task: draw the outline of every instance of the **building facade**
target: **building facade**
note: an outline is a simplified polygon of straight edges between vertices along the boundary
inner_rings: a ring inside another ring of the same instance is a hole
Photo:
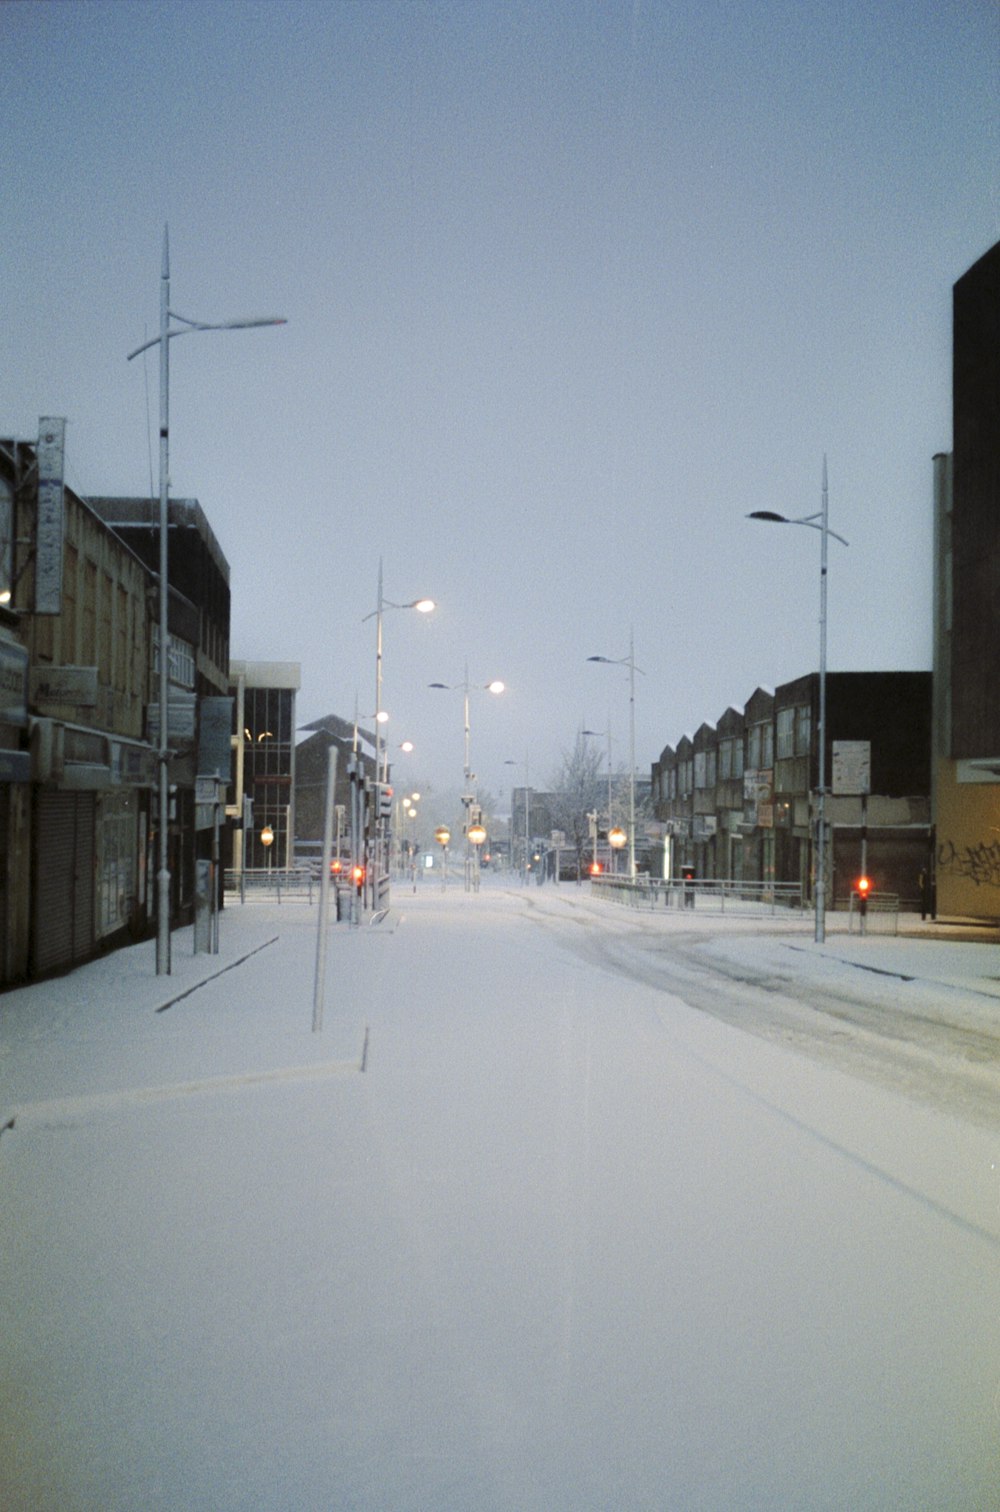
[[[230,692],[233,702],[233,742],[235,754],[233,781],[227,813],[234,823],[230,863],[236,871],[293,866],[296,828],[296,697],[302,681],[299,663],[232,660],[229,670]],[[251,821],[244,826],[244,813]]]
[[[812,672],[773,691],[757,688],[742,710],[727,709],[715,727],[706,724],[663,751],[653,770],[654,813],[663,835],[651,861],[656,873],[678,879],[690,867],[695,877],[796,884],[812,897],[815,879],[816,794],[819,782],[819,678]],[[826,674],[827,897],[834,908],[847,902],[863,861],[876,891],[898,894],[904,906],[920,907],[931,851],[930,790],[931,674],[916,672]],[[855,780],[845,758],[862,750],[867,763],[864,780]]]
[[[89,504],[64,485],[62,475],[63,421],[43,420],[38,442],[0,441],[0,665],[4,669],[0,729],[0,986],[70,967],[115,942],[141,934],[147,927],[150,903],[151,793],[157,765],[145,726],[150,684],[151,634],[149,576],[143,563]]]
[[[953,290],[953,453],[934,458],[934,754],[935,902],[937,914],[1000,925],[1000,618],[1000,242],[958,279]]]

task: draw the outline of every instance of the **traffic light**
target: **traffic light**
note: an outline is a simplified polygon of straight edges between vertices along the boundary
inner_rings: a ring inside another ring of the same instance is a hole
[[[591,875],[600,875],[603,871],[603,866],[601,862],[597,860],[595,860],[591,863],[590,870]]]
[[[391,816],[393,793],[393,789],[389,784],[380,783],[377,787],[377,813],[379,818],[385,819]]]
[[[871,887],[871,879],[866,875],[862,875],[857,878],[855,887],[859,900],[861,916],[864,916],[867,911],[867,903],[870,895]]]
[[[365,867],[357,863],[352,869],[351,874],[351,878],[356,888],[358,895],[360,896],[365,875]]]
[[[342,864],[340,860],[335,858],[330,861],[330,873],[334,876],[339,875],[342,871]]]

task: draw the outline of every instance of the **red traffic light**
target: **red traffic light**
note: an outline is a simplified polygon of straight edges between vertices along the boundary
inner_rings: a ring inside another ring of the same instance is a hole
[[[363,866],[359,865],[355,865],[352,870],[351,877],[356,886],[360,888],[365,876],[365,870]]]
[[[591,875],[597,875],[601,874],[603,870],[603,864],[599,861],[596,860],[591,863],[590,870]]]
[[[856,890],[861,898],[868,898],[871,887],[871,879],[867,876],[860,876],[856,882]]]
[[[330,864],[330,873],[335,875],[341,873],[342,869],[342,862],[338,859],[333,859]]]

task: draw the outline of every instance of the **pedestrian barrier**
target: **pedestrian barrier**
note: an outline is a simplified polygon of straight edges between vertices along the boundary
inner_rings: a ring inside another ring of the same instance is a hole
[[[229,869],[224,873],[224,887],[226,894],[280,902],[291,901],[305,901],[312,904],[314,896],[318,899],[320,881],[311,867],[295,868],[245,868],[241,871]]]
[[[900,906],[899,894],[884,892],[871,892],[865,897],[860,897],[856,890],[852,890],[846,905],[848,913],[848,933],[892,935],[898,934]]]
[[[590,879],[592,893],[634,907],[691,909],[702,912],[770,916],[782,912],[802,912],[805,906],[801,884],[793,883],[762,883],[733,879],[658,879],[642,876],[635,879],[603,876]]]

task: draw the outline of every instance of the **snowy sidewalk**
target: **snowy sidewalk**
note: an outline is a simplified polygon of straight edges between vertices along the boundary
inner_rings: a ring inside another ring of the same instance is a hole
[[[193,953],[193,930],[181,928],[172,935],[171,974],[156,976],[154,941],[119,950],[69,973],[0,995],[0,1123],[14,1114],[56,1116],[59,1103],[82,1105],[222,1089],[227,1085],[289,1074],[337,1074],[359,1070],[364,1053],[365,1023],[341,989],[344,960],[354,944],[347,925],[330,925],[322,1031],[312,1033],[318,910],[303,903],[255,903],[227,906],[221,915],[218,954]]]
[[[317,909],[250,903],[223,913],[219,956],[190,956],[186,931],[174,936],[174,974],[157,980],[152,942],[0,999],[0,1115],[16,1110],[16,1128],[0,1137],[0,1477],[6,1512],[347,1512],[597,1512],[916,1507],[952,1512],[995,1505],[1000,1343],[997,1298],[997,1136],[687,1006],[681,996],[587,958],[596,936],[628,956],[662,926],[569,889],[402,892],[383,926],[331,926],[323,1032],[311,1032]],[[897,982],[815,950],[808,933],[765,934],[704,923],[706,948],[751,956],[777,950],[804,975],[849,970],[876,993]],[[871,940],[860,960],[882,966],[897,942]],[[927,955],[929,980],[959,968]]]

